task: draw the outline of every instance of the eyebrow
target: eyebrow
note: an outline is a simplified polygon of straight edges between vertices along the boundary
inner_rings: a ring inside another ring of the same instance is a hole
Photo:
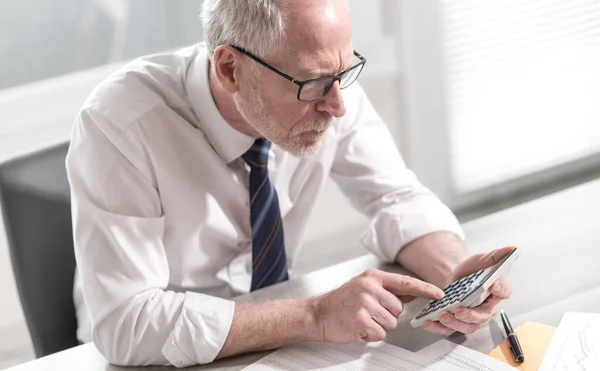
[[[299,74],[306,74],[306,76],[315,76],[307,79],[317,78],[330,77],[334,77],[347,70],[354,66],[354,62],[360,59],[356,56],[354,48],[352,52],[348,61],[347,64],[344,64],[341,70],[334,70],[322,68],[314,67],[316,68],[309,68],[303,69],[305,68],[300,67]]]
[[[349,64],[343,66],[342,69],[338,70],[334,70],[316,69],[311,71],[311,73],[314,72],[314,74],[320,76],[318,77],[323,77],[336,76],[341,73],[347,70],[353,66],[354,56],[354,54],[353,54]]]

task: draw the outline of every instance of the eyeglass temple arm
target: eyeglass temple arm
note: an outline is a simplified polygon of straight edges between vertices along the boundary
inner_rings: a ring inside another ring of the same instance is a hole
[[[236,46],[232,46],[232,47],[250,58],[263,66],[268,69],[284,78],[293,83],[300,86],[301,85],[297,80],[286,74],[276,69],[252,54],[248,52],[243,49]]]

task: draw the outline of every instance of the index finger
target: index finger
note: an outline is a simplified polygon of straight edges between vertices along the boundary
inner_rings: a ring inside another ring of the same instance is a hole
[[[437,300],[443,298],[444,294],[443,290],[434,285],[412,277],[393,273],[383,272],[382,279],[382,284],[384,288],[397,296],[406,296],[406,295],[418,297],[423,297]]]

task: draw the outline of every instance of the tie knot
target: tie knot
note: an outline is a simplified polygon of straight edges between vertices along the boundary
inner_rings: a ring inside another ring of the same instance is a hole
[[[253,145],[242,157],[251,167],[266,167],[268,163],[268,159],[269,151],[271,146],[271,142],[263,138],[257,139]]]

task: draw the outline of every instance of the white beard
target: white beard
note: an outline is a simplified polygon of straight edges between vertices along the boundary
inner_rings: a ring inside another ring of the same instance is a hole
[[[318,148],[319,141],[306,142],[302,140],[301,134],[306,132],[326,130],[330,126],[331,120],[318,120],[307,122],[298,130],[288,134],[276,121],[274,117],[267,112],[261,95],[258,78],[253,91],[248,97],[235,96],[234,101],[240,113],[244,119],[267,139],[281,148],[294,156],[301,157],[309,156],[314,154]]]

